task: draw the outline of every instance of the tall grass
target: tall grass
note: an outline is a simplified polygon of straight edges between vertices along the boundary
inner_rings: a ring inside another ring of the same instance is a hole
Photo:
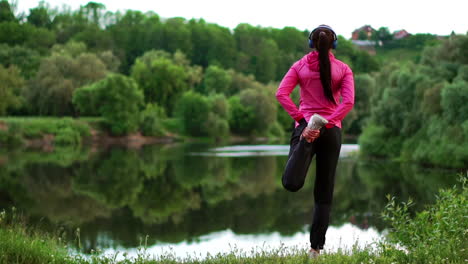
[[[424,210],[412,215],[409,210],[413,203],[412,201],[398,203],[395,198],[389,197],[389,203],[381,216],[391,225],[387,239],[381,242],[377,242],[375,246],[360,248],[356,246],[349,250],[339,250],[335,253],[323,254],[317,259],[312,260],[307,257],[307,249],[300,248],[254,249],[250,252],[244,252],[234,249],[230,253],[210,255],[202,259],[195,256],[191,257],[179,258],[169,251],[161,256],[150,256],[146,249],[146,243],[138,249],[137,257],[131,257],[123,255],[118,260],[119,253],[105,256],[95,252],[89,256],[73,255],[60,238],[40,233],[32,228],[28,228],[26,224],[18,218],[14,212],[8,214],[3,211],[0,215],[0,264],[13,263],[17,264],[54,263],[74,263],[78,264],[89,263],[97,263],[108,264],[112,263],[127,264],[133,263],[138,264],[154,263],[169,264],[212,264],[216,263],[239,264],[270,264],[325,263],[337,264],[346,263],[354,264],[369,263],[380,263],[384,264],[409,263],[439,264],[446,263],[466,263],[467,259],[468,208],[467,204],[468,190],[466,185],[468,178],[468,174],[460,177],[460,186],[449,189],[439,191],[435,204],[429,206]],[[76,241],[79,245],[79,233]]]
[[[59,118],[53,117],[49,118],[45,117],[30,117],[26,118],[18,117],[9,117],[7,118],[1,118],[0,121],[6,124],[7,130],[0,130],[0,144],[4,145],[15,146],[20,145],[26,139],[30,139],[41,138],[45,135],[53,135],[54,137],[53,144],[58,145],[77,146],[81,145],[82,139],[86,137],[90,136],[90,126],[88,122],[76,120],[68,117],[64,118]]]

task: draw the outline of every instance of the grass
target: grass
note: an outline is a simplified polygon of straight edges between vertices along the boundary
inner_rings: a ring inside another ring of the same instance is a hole
[[[79,146],[84,138],[90,136],[90,125],[85,121],[78,120],[68,117],[61,118],[51,117],[9,117],[5,118],[0,118],[0,122],[6,123],[7,130],[0,130],[0,145],[15,146],[21,145],[26,140],[41,138],[46,135],[54,135],[53,144],[61,146]],[[91,121],[96,122],[96,120],[88,120]]]

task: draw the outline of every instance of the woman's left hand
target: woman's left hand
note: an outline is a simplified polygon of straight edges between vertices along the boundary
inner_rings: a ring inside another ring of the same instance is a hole
[[[305,138],[307,142],[311,143],[312,142],[317,138],[320,136],[320,130],[314,130],[307,127],[302,131],[301,137]]]

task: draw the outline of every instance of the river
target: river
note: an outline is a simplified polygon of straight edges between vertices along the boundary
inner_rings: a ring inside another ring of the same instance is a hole
[[[33,225],[66,239],[73,251],[85,255],[98,248],[108,255],[117,252],[135,255],[139,246],[146,245],[150,254],[158,255],[169,252],[180,257],[191,255],[201,256],[238,250],[249,252],[253,248],[264,249],[285,246],[307,247],[309,227],[312,215],[315,160],[311,166],[306,184],[302,190],[296,193],[286,192],[281,185],[281,174],[287,159],[288,145],[257,145],[213,146],[202,144],[167,144],[146,146],[139,149],[113,147],[105,150],[57,148],[52,152],[40,152],[28,150],[0,152],[0,209],[16,208]],[[388,227],[379,216],[387,202],[386,195],[396,196],[401,202],[411,197],[416,203],[414,210],[419,210],[435,199],[435,194],[439,188],[453,185],[456,181],[456,173],[449,171],[421,168],[412,164],[378,160],[363,160],[357,155],[358,145],[344,144],[338,165],[331,224],[327,234],[326,248],[330,251],[359,245],[364,246],[381,239]]]

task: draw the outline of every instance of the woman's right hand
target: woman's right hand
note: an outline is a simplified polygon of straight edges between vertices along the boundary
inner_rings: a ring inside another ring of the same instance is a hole
[[[317,138],[320,136],[320,130],[314,130],[307,127],[303,130],[303,131],[301,135],[301,139],[304,138],[305,138],[307,142],[311,143],[312,142]]]

